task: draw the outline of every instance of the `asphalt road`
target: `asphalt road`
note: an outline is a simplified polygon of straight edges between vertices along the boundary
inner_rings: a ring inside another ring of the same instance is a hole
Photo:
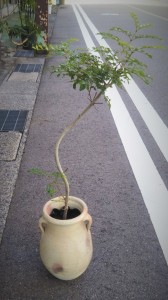
[[[147,87],[138,80],[131,81],[131,92],[126,85],[124,90],[119,92],[115,90],[109,92],[112,99],[112,107],[111,112],[104,103],[92,109],[68,135],[61,147],[61,159],[64,169],[68,168],[67,174],[70,179],[71,194],[85,200],[93,219],[92,231],[93,235],[94,254],[92,262],[86,273],[76,280],[69,282],[64,282],[54,279],[43,267],[40,261],[38,252],[39,238],[37,227],[38,219],[47,198],[45,191],[45,180],[31,176],[27,171],[33,167],[39,167],[51,171],[54,167],[53,151],[55,139],[66,125],[85,107],[87,99],[85,93],[72,90],[70,82],[65,78],[61,81],[54,76],[50,77],[47,71],[48,66],[59,63],[59,57],[47,59],[40,86],[14,195],[12,200],[2,241],[0,258],[1,266],[0,272],[1,278],[0,286],[3,287],[2,299],[40,299],[45,300],[49,299],[100,300],[131,300],[166,300],[168,296],[168,272],[167,263],[168,259],[167,242],[168,173],[166,153],[168,139],[166,139],[168,114],[167,105],[167,50],[153,52],[153,60],[149,62],[149,70],[153,78],[152,84]],[[155,24],[151,32],[159,35],[164,38],[163,44],[167,45],[167,30],[168,25],[165,13],[161,8],[148,8],[144,6],[110,5],[96,5],[66,6],[59,9],[51,41],[53,44],[71,37],[79,38],[77,45],[85,47],[91,37],[94,44],[98,44],[93,30],[103,31],[115,25],[131,27],[129,12],[133,10],[137,13],[141,21]],[[82,19],[89,32],[83,36],[81,29]],[[141,107],[136,104],[136,99],[140,100]],[[113,49],[113,44],[107,41]]]
[[[148,86],[135,77],[129,84],[124,84],[124,91],[114,93],[109,91],[112,105],[111,111],[127,156],[138,185],[149,213],[157,235],[165,255],[168,263],[168,235],[167,231],[168,225],[167,217],[168,205],[168,194],[167,190],[168,186],[168,132],[167,128],[168,124],[168,116],[167,93],[168,54],[167,49],[163,50],[152,50],[153,60],[144,60],[148,65],[149,71],[154,81]],[[166,47],[168,43],[167,37],[168,21],[168,8],[163,8],[132,5],[125,6],[119,5],[90,6],[84,5],[74,5],[73,8],[86,43],[89,48],[95,45],[99,44],[103,45],[103,41],[97,36],[97,32],[101,32],[107,31],[113,26],[119,26],[123,28],[131,29],[132,26],[129,13],[133,10],[138,16],[141,23],[150,23],[152,26],[148,33],[160,36],[164,41],[160,43]],[[106,45],[114,49],[116,45],[114,41],[108,40]],[[85,24],[92,31],[86,33],[86,29]],[[82,20],[81,15],[84,19],[84,25]],[[92,38],[92,43],[89,39]]]

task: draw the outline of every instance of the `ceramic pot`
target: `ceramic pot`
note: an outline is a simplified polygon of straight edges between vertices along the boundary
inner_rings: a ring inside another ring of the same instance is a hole
[[[43,263],[49,272],[56,277],[63,280],[71,280],[76,278],[82,274],[87,268],[91,260],[93,251],[91,234],[90,229],[92,223],[92,219],[88,212],[88,208],[84,201],[78,198],[70,196],[69,199],[69,204],[70,208],[76,208],[82,213],[77,217],[72,219],[64,220],[59,220],[52,217],[50,215],[53,209],[54,208],[61,209],[64,205],[63,197],[59,197],[52,199],[46,203],[43,209],[43,215],[39,221],[39,225],[41,230],[40,253],[41,258]]]

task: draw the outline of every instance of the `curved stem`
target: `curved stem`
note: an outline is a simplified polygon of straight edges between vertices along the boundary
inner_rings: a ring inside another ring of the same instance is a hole
[[[65,136],[76,124],[82,117],[86,113],[87,113],[90,108],[94,105],[103,93],[101,90],[93,99],[85,109],[79,114],[77,118],[64,129],[62,133],[59,137],[58,140],[55,145],[55,161],[58,169],[61,174],[62,178],[64,182],[65,188],[65,195],[64,200],[65,198],[64,214],[63,219],[66,219],[67,217],[68,206],[69,194],[69,185],[68,180],[62,168],[59,158],[59,147],[61,142]]]

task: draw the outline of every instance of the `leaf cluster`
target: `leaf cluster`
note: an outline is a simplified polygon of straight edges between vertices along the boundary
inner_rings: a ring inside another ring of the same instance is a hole
[[[51,73],[53,73],[57,76],[68,76],[72,83],[74,90],[78,87],[80,91],[87,90],[90,97],[90,91],[94,89],[95,93],[101,91],[104,96],[106,89],[114,84],[119,87],[122,87],[123,80],[129,80],[130,76],[135,75],[141,79],[147,84],[150,82],[150,76],[146,73],[147,66],[144,62],[137,58],[137,54],[139,53],[149,58],[153,58],[150,52],[151,49],[157,49],[162,47],[158,45],[145,44],[138,47],[136,42],[140,39],[144,41],[154,39],[161,40],[161,38],[157,36],[149,34],[144,34],[144,30],[150,28],[151,24],[140,24],[137,15],[131,12],[131,16],[134,24],[134,30],[130,31],[117,27],[112,27],[109,32],[103,32],[99,33],[103,38],[112,40],[116,42],[117,49],[113,52],[110,48],[101,46],[93,48],[92,51],[85,49],[80,49],[71,50],[71,43],[75,40],[69,40],[60,44],[55,46],[51,45],[46,45],[46,49],[53,54],[64,56],[64,62],[57,66],[53,66],[51,69]],[[36,45],[36,50],[38,50],[40,46]]]
[[[60,191],[62,183],[62,179],[63,175],[61,173],[57,172],[48,172],[48,171],[37,168],[33,168],[29,170],[29,173],[39,176],[42,176],[46,178],[49,182],[46,186],[46,192],[50,195],[48,196],[53,197],[56,193],[58,189]],[[57,186],[57,190],[56,188]]]
[[[8,24],[7,20],[2,18],[1,20],[0,18],[0,33],[2,33],[8,30]]]
[[[103,32],[99,33],[103,38],[112,40],[116,42],[118,48],[115,52],[115,55],[118,56],[118,60],[119,60],[121,65],[125,66],[130,76],[131,75],[135,75],[145,82],[147,84],[149,84],[151,79],[149,75],[146,72],[147,66],[144,62],[137,58],[137,54],[141,54],[151,59],[152,57],[150,50],[153,49],[160,49],[165,47],[159,45],[155,45],[149,44],[149,40],[151,42],[152,39],[157,40],[163,40],[158,36],[144,33],[145,30],[151,28],[151,24],[140,24],[139,20],[136,14],[132,12],[131,15],[133,22],[134,26],[134,30],[130,31],[123,29],[119,27],[112,27],[109,32]],[[138,42],[142,40],[146,43],[141,46],[137,46]]]
[[[74,90],[78,87],[80,91],[87,90],[91,101],[92,98],[90,97],[91,93],[91,89],[95,91],[95,95],[99,90],[104,95],[107,88],[115,84],[120,87],[121,87],[124,79],[128,79],[128,73],[126,68],[121,66],[117,56],[112,52],[110,48],[98,47],[93,48],[91,53],[88,49],[78,49],[71,51],[69,45],[66,45],[65,51],[66,52],[62,52],[63,49],[60,50],[60,48],[65,47],[65,43],[54,47],[55,54],[60,55],[64,54],[65,60],[63,63],[58,66],[51,67],[51,73],[53,73],[57,76],[69,76],[73,86]]]
[[[153,45],[149,44],[149,40],[154,39],[161,40],[160,37],[148,34],[144,34],[144,30],[149,29],[151,24],[140,24],[137,16],[133,13],[131,13],[134,25],[134,30],[130,31],[117,27],[112,27],[109,32],[103,32],[99,34],[105,39],[109,39],[115,41],[116,45],[115,51],[112,51],[110,48],[101,46],[95,47],[91,50],[78,48],[78,49],[73,50],[71,44],[76,39],[72,39],[55,46],[51,45],[42,46],[37,44],[33,49],[40,50],[45,49],[52,55],[59,55],[63,57],[63,62],[56,66],[51,67],[51,73],[56,75],[57,77],[62,76],[68,76],[72,83],[74,89],[79,88],[80,91],[86,90],[88,92],[89,104],[81,114],[66,128],[61,137],[65,135],[64,132],[69,131],[76,123],[92,106],[96,104],[99,98],[103,95],[106,102],[110,107],[110,99],[105,94],[106,89],[113,86],[114,84],[121,89],[123,81],[130,81],[130,76],[135,75],[141,79],[147,84],[150,82],[150,78],[147,72],[147,65],[139,59],[139,54],[150,59],[152,58],[150,51],[152,49],[158,49],[162,47],[159,45]],[[40,172],[40,175],[54,176],[54,178],[48,188],[50,195],[53,193],[53,184],[56,184],[58,173],[52,173]],[[143,40],[146,44],[137,47],[137,42]],[[63,177],[60,179],[66,178],[66,176],[58,174]],[[39,174],[36,168],[35,174]]]

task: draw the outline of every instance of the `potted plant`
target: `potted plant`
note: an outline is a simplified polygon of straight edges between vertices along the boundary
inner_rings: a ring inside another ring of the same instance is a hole
[[[52,12],[52,0],[48,0],[48,14],[51,14]]]
[[[64,61],[60,65],[52,67],[51,72],[57,76],[68,76],[72,83],[74,89],[79,88],[80,91],[86,90],[89,99],[89,103],[83,111],[64,130],[58,139],[55,145],[55,161],[57,166],[58,172],[51,173],[37,169],[32,169],[33,173],[46,176],[53,179],[48,186],[49,193],[53,196],[55,183],[59,177],[62,179],[65,187],[65,194],[49,200],[44,206],[43,211],[43,215],[40,219],[39,223],[41,231],[40,252],[41,258],[44,264],[51,274],[58,278],[65,280],[74,279],[83,273],[90,263],[93,251],[90,230],[92,219],[88,212],[88,208],[84,201],[78,198],[70,196],[69,185],[68,179],[65,171],[63,171],[59,158],[59,147],[62,140],[68,133],[89,110],[97,103],[104,98],[105,102],[110,106],[110,100],[106,95],[106,90],[114,85],[121,88],[124,80],[129,81],[131,75],[136,75],[147,84],[150,82],[150,78],[146,71],[147,65],[138,59],[137,54],[145,55],[148,59],[152,57],[148,49],[162,48],[161,46],[143,45],[138,46],[138,40],[159,39],[157,36],[146,34],[143,31],[149,27],[149,23],[141,25],[136,15],[131,13],[134,24],[134,30],[130,31],[117,27],[112,27],[108,33],[100,33],[102,37],[115,41],[118,49],[112,53],[111,49],[100,46],[94,48],[90,51],[86,49],[81,49],[71,50],[70,47],[72,40],[67,41],[55,46],[50,45],[46,46],[48,51],[54,54],[64,56]],[[38,49],[38,45],[34,48]]]
[[[16,45],[20,46],[22,45],[24,49],[32,49],[32,45],[35,45],[37,42],[37,37],[41,32],[41,31],[40,27],[36,24],[35,19],[35,15],[36,1],[34,0],[24,0],[17,3],[18,9],[19,20],[18,24],[10,25],[8,27],[8,34],[12,42]]]

